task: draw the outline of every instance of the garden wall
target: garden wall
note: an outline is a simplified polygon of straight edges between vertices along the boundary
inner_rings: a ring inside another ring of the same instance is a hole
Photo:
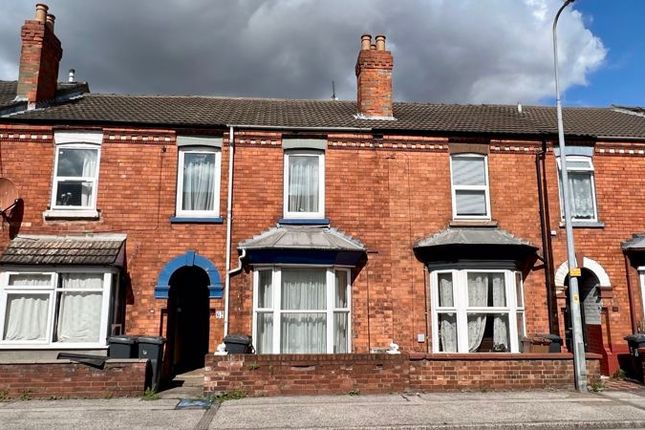
[[[399,355],[377,354],[313,355],[249,355],[207,356],[205,374],[205,393],[218,393],[239,390],[251,396],[302,395],[364,393],[384,393],[414,391],[429,391],[543,389],[550,388],[573,389],[573,363],[571,354],[501,354],[403,354]],[[588,354],[588,378],[591,382],[599,377],[599,355]]]

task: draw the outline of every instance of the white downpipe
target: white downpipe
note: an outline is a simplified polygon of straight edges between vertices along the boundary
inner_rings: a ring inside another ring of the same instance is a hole
[[[226,238],[225,287],[224,302],[224,336],[228,335],[229,317],[230,285],[231,244],[232,238],[232,203],[233,181],[234,153],[234,126],[229,126],[229,156],[227,192],[227,206],[226,223],[227,221]]]

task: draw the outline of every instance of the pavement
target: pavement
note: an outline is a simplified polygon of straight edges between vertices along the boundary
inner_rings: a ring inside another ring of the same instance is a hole
[[[247,398],[216,403],[208,409],[176,409],[179,399],[166,397],[155,400],[129,399],[25,401],[0,402],[0,428],[5,429],[270,429],[296,428],[305,429],[429,429],[456,430],[485,429],[592,429],[645,428],[645,390],[582,393],[568,391],[492,392],[480,392],[368,395],[311,396],[258,398]]]

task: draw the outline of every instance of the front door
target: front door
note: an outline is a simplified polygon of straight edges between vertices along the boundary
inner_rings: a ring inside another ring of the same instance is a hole
[[[193,266],[180,268],[171,276],[168,303],[167,348],[167,358],[173,375],[204,367],[204,359],[208,351],[209,329],[209,297],[208,286],[209,280],[206,272],[199,268]]]

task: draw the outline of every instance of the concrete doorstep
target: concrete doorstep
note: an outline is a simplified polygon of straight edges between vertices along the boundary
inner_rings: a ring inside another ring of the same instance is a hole
[[[138,399],[70,400],[0,402],[0,429],[67,429],[74,428],[115,429],[276,429],[290,428],[311,429],[441,429],[445,430],[496,429],[604,429],[645,428],[645,392],[611,392],[583,394],[563,391],[533,391],[529,392],[457,393],[320,396],[253,398],[226,401],[207,410],[199,409],[175,410],[179,399],[142,400]]]

